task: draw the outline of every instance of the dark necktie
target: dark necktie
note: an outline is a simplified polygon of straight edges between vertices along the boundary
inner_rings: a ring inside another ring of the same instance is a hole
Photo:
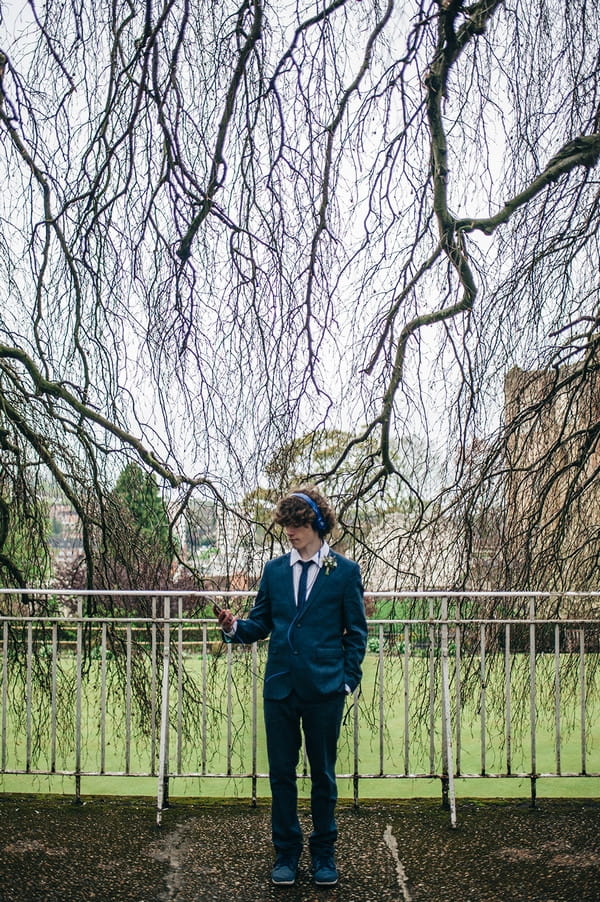
[[[297,609],[299,612],[302,608],[306,600],[307,588],[308,569],[311,565],[313,561],[301,562],[302,570],[300,576],[298,588]]]

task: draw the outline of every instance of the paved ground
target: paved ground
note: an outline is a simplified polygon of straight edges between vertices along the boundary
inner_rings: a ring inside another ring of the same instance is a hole
[[[366,802],[357,810],[347,803],[339,804],[338,863],[342,877],[336,889],[318,889],[312,884],[304,858],[298,881],[293,888],[275,888],[270,883],[269,803],[253,808],[246,802],[175,803],[165,812],[159,829],[152,800],[90,799],[80,806],[64,798],[0,796],[0,902],[192,902],[199,899],[220,902],[315,902],[512,902],[600,902],[600,800],[541,801],[537,810],[515,800],[503,802],[458,802],[458,827],[451,830],[448,816],[436,801]],[[303,820],[308,830],[307,812],[303,810]]]

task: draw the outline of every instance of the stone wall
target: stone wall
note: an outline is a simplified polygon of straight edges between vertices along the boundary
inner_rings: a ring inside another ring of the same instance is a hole
[[[598,438],[600,427],[600,377],[596,363],[589,362],[550,370],[524,371],[513,367],[505,378],[506,521],[505,526],[506,554],[515,587],[527,583],[536,588],[585,590],[598,588],[600,581],[600,492]]]

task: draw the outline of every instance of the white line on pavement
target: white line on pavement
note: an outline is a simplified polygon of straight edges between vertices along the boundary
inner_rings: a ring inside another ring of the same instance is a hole
[[[392,831],[391,825],[388,825],[384,833],[384,841],[389,849],[396,866],[396,873],[404,902],[411,902],[411,897],[408,889],[406,873],[398,853],[398,843]]]

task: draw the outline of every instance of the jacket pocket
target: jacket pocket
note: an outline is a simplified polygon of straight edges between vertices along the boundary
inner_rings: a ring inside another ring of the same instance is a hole
[[[317,648],[314,653],[315,662],[326,664],[333,662],[338,662],[343,661],[343,648],[340,646],[333,648]]]

